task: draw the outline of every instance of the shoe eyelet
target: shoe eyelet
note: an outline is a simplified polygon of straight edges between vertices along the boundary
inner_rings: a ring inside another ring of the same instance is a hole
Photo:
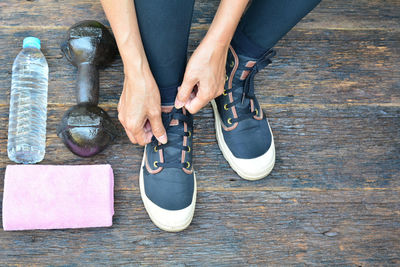
[[[226,90],[224,90],[223,95],[226,96],[227,94]]]
[[[232,123],[232,118],[228,118],[227,121],[227,123],[231,125]]]
[[[255,109],[256,115],[257,117],[258,115],[258,109]]]
[[[190,162],[187,161],[186,164],[187,164],[186,169],[189,169],[191,165],[190,166]]]
[[[156,168],[158,168],[158,164],[157,166],[158,161],[154,161],[153,166]]]
[[[224,107],[225,110],[228,110],[227,104],[225,104]]]
[[[187,152],[189,153],[191,150],[190,146],[187,146],[188,148]]]
[[[157,146],[154,147],[154,152],[158,152]]]

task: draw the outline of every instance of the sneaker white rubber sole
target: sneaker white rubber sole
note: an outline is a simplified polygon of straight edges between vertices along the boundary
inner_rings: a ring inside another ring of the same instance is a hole
[[[144,163],[144,155],[143,157],[142,163],[140,171],[139,183],[141,196],[144,206],[150,218],[155,225],[161,229],[165,231],[172,232],[178,232],[183,230],[187,228],[190,224],[193,218],[195,209],[197,189],[196,180],[196,176],[194,172],[194,192],[191,204],[187,207],[183,209],[179,210],[170,210],[164,209],[160,207],[154,203],[146,196],[144,188],[143,169]],[[146,148],[143,153],[146,154]]]
[[[267,176],[272,170],[274,166],[275,162],[275,152],[274,141],[272,131],[271,132],[272,141],[270,147],[267,152],[260,156],[256,158],[250,159],[244,159],[235,157],[227,145],[224,139],[222,131],[221,120],[219,115],[217,105],[213,99],[211,102],[214,113],[216,134],[216,138],[220,149],[223,155],[228,162],[231,167],[238,175],[244,179],[249,180],[258,180],[263,178]]]

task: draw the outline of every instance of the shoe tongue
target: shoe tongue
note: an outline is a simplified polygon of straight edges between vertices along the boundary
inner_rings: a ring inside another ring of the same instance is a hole
[[[179,121],[176,119],[172,119],[169,125],[170,126],[178,126],[179,125]]]
[[[252,60],[247,61],[244,65],[245,69],[240,73],[240,80],[245,80],[248,76],[249,75],[251,70],[247,68],[253,68],[256,63],[256,61]]]
[[[236,107],[244,109],[242,108],[249,108],[250,111],[250,99],[245,97],[243,97],[243,93],[241,97],[240,96],[240,101],[236,106]]]
[[[249,74],[250,74],[250,70],[247,69],[240,72],[240,78],[239,78],[242,83],[242,86],[240,86],[241,90],[239,90],[235,93],[237,94],[236,97],[239,97],[240,102],[235,106],[242,109],[249,107],[247,108],[250,108],[250,99],[245,97],[244,96],[244,87],[245,81]],[[253,60],[249,60],[243,65],[247,68],[253,68],[256,63],[257,62]]]
[[[164,162],[181,162],[182,150],[175,147],[169,146],[163,148],[163,152]],[[171,140],[167,141],[169,142],[173,141]]]
[[[181,162],[182,148],[183,138],[184,137],[174,133],[179,133],[184,131],[183,127],[184,127],[183,123],[176,119],[171,119],[169,126],[167,129],[168,144],[179,144],[179,148],[168,145],[163,148],[164,162],[174,162],[178,161]],[[169,113],[172,111],[173,107],[162,107],[162,113],[164,124],[168,119]],[[182,110],[177,110],[176,113],[182,113]]]
[[[171,132],[172,128],[174,132],[183,132],[183,123],[179,123],[177,126],[169,127],[167,131],[168,141],[167,145],[163,149],[164,162],[181,162],[182,149],[183,141],[183,136],[178,135]],[[175,145],[179,144],[178,145],[178,147],[172,146],[170,145]]]
[[[169,114],[171,113],[174,107],[172,106],[162,106],[162,112],[163,122],[165,123],[168,119]],[[169,126],[178,126],[179,124],[179,120],[175,119],[171,119]],[[182,115],[182,109],[174,111],[177,113],[181,113]]]
[[[244,82],[243,80],[243,85],[237,88],[234,93],[234,100],[239,99],[239,101],[235,106],[240,109],[242,109],[246,108],[250,106],[250,99],[244,96]]]

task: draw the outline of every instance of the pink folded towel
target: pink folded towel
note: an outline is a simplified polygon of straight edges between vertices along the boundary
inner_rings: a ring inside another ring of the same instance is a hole
[[[112,225],[112,217],[114,213],[113,194],[114,179],[111,165],[72,165],[66,166],[44,165],[11,165],[6,168],[4,187],[3,206],[2,211],[3,227],[5,231],[18,230],[49,229],[95,227],[108,227]]]

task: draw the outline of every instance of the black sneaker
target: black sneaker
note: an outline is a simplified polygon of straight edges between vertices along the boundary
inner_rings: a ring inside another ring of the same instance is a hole
[[[237,54],[231,46],[228,55],[226,67],[227,78],[224,94],[212,101],[212,106],[214,111],[216,134],[218,144],[225,158],[233,169],[243,178],[249,180],[258,180],[268,175],[273,168],[275,161],[275,152],[273,136],[268,122],[263,113],[254,93],[254,76],[261,69],[271,63],[271,59],[276,53],[271,49],[258,59],[251,58]]]
[[[192,166],[192,143],[193,119],[191,114],[183,109],[176,110],[174,107],[170,113],[162,113],[163,123],[167,132],[168,143],[164,145],[160,143],[153,137],[152,142],[145,146],[144,154],[140,174],[140,185],[141,197],[144,204],[145,208],[154,224],[163,230],[174,232],[183,230],[188,227],[192,220],[195,208],[196,196],[196,182],[195,173]]]

